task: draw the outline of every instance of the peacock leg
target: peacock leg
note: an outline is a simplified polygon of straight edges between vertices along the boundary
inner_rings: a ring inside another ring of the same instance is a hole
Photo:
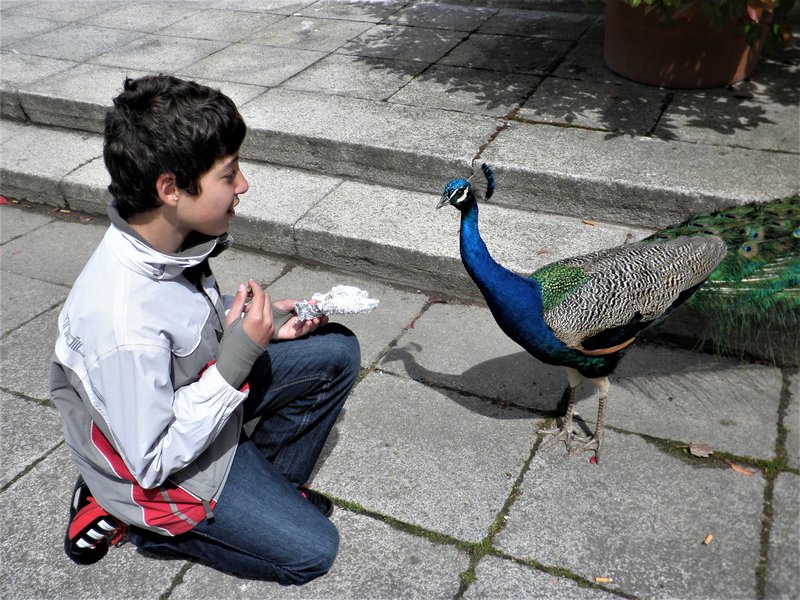
[[[569,380],[569,393],[568,402],[564,418],[561,427],[539,430],[538,434],[554,436],[541,446],[542,450],[552,447],[560,441],[564,441],[567,447],[568,454],[570,450],[570,445],[573,435],[573,417],[576,391],[581,379],[581,375],[575,370],[570,368],[566,368],[567,373]]]
[[[600,451],[602,443],[604,426],[604,411],[607,398],[610,387],[610,383],[607,377],[592,379],[592,381],[598,389],[598,411],[595,431],[593,435],[584,439],[586,442],[576,448],[580,451],[595,450],[595,457],[599,462]]]

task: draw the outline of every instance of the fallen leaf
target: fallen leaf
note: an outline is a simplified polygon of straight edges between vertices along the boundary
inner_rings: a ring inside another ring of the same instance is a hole
[[[713,454],[713,448],[707,444],[701,443],[691,443],[688,448],[689,452],[694,456],[701,457],[705,458]]]
[[[597,225],[595,224],[597,223],[591,220],[585,219],[581,222],[587,225],[593,226]]]
[[[589,460],[590,464],[594,464],[593,465],[597,464],[597,457],[596,455],[592,455]]]
[[[704,538],[703,543],[705,545],[706,545],[710,544],[713,539],[713,534],[709,534]]]
[[[754,474],[756,472],[753,470],[734,463],[728,462],[729,466],[735,471],[743,475],[749,476]]]

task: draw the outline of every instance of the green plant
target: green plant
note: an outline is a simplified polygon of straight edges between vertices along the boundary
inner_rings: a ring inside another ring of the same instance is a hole
[[[656,12],[664,24],[674,23],[679,17],[696,13],[711,23],[715,28],[720,29],[733,20],[737,32],[747,37],[748,43],[753,44],[765,34],[765,50],[775,50],[780,47],[792,46],[794,42],[788,15],[797,0],[622,0],[627,4],[635,8],[640,6],[644,7],[645,12]]]

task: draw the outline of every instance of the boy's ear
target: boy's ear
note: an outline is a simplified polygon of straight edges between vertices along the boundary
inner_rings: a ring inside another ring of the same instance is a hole
[[[175,182],[175,176],[170,173],[162,173],[158,178],[156,182],[156,189],[160,200],[165,204],[172,206],[176,205],[178,200],[178,189]]]

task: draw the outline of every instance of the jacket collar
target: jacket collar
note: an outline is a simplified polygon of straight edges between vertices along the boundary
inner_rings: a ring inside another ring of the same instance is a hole
[[[108,234],[114,252],[129,268],[155,279],[173,279],[181,274],[185,269],[199,264],[208,258],[216,256],[232,245],[233,239],[231,235],[226,233],[218,237],[212,237],[197,233],[190,234],[181,249],[176,253],[163,253],[151,247],[119,214],[116,204],[112,202],[106,209],[112,224]]]

